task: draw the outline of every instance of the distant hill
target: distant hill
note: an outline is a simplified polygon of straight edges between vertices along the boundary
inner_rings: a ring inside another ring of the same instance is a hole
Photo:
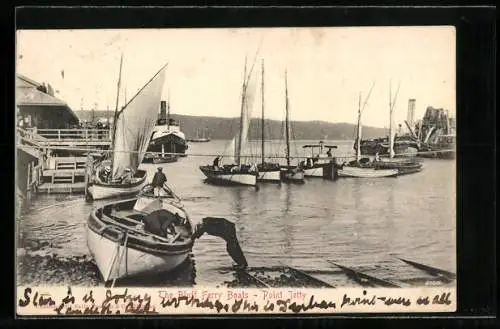
[[[228,118],[172,114],[171,117],[180,123],[182,131],[186,134],[187,138],[195,138],[197,130],[201,132],[204,128],[211,139],[231,139],[237,132],[239,122],[239,118]],[[355,125],[348,123],[332,123],[321,121],[291,121],[293,137],[298,140],[319,140],[323,139],[336,140],[349,140],[354,139],[355,133]],[[275,120],[265,120],[266,132],[267,139],[279,139],[283,137],[284,125],[281,121]],[[386,132],[384,128],[380,128],[363,126],[363,138],[372,138],[385,136]],[[251,125],[249,135],[251,139],[260,139],[260,119],[253,119]],[[92,115],[91,111],[74,111],[81,120],[92,121]],[[113,111],[94,111],[94,120],[101,118],[112,117]]]

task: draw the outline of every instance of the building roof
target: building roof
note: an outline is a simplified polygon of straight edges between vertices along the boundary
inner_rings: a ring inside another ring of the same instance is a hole
[[[16,87],[32,87],[36,88],[41,86],[42,84],[35,81],[21,74],[17,74],[16,81]]]
[[[16,84],[16,106],[18,107],[31,106],[36,107],[55,108],[62,109],[69,114],[70,120],[77,123],[79,121],[78,117],[71,109],[66,102],[41,91],[37,89],[41,84],[17,73]]]
[[[38,90],[34,88],[17,88],[16,93],[16,104],[19,106],[60,106],[69,108],[67,104],[63,101],[55,97],[49,95]]]

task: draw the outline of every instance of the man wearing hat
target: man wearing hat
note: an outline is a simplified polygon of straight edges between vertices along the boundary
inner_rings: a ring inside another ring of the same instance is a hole
[[[160,167],[158,167],[158,169],[153,178],[152,185],[154,189],[154,195],[156,196],[160,196],[161,188],[162,190],[163,186],[167,181],[166,175],[162,172],[162,168]]]

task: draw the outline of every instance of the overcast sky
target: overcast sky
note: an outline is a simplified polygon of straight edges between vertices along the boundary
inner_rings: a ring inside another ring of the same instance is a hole
[[[265,105],[267,118],[282,119],[284,108],[284,70],[288,70],[288,79],[291,120],[322,120],[332,122],[355,122],[359,92],[366,96],[373,82],[375,86],[363,115],[363,125],[388,127],[389,115],[389,86],[391,80],[393,95],[400,84],[395,110],[395,120],[402,123],[406,118],[409,98],[416,98],[416,119],[422,118],[427,106],[443,107],[455,114],[455,31],[453,27],[353,27],[348,28],[177,29],[123,30],[87,30],[17,31],[17,72],[40,82],[50,82],[60,95],[74,110],[89,109],[97,103],[99,109],[114,109],[115,105],[120,56],[123,51],[124,56],[120,102],[123,106],[125,88],[129,100],[167,61],[168,65],[163,98],[170,96],[172,112],[181,114],[232,117],[239,116],[243,70],[246,55],[250,66],[260,44],[256,69],[260,75],[260,60],[265,59]],[[255,116],[260,115],[260,96],[256,96],[255,109]]]

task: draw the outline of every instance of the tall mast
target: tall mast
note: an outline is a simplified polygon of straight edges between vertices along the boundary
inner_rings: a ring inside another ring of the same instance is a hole
[[[261,98],[262,104],[261,125],[261,147],[262,165],[264,165],[265,159],[265,144],[264,140],[265,136],[264,117],[264,107],[265,109],[264,102],[265,98],[264,97],[264,61],[262,58],[262,75],[261,79],[262,79],[261,83],[261,87],[262,99]]]
[[[241,152],[243,136],[242,137],[243,122],[243,118],[244,114],[246,89],[247,69],[247,57],[245,56],[244,76],[242,88],[241,110],[240,113],[240,121],[238,139],[237,148],[235,154],[236,165],[239,166],[241,163]]]
[[[290,136],[289,117],[289,103],[288,99],[287,78],[287,72],[285,69],[285,119],[285,123],[286,147],[286,151],[287,167],[290,167],[290,144],[289,140]]]
[[[396,93],[394,97],[394,100],[392,100],[392,90],[391,85],[393,84],[390,84],[390,89],[389,87],[390,93],[390,97],[389,104],[390,108],[390,112],[389,135],[390,133],[389,140],[389,147],[390,145],[389,153],[391,159],[395,156],[394,147],[394,143],[393,122],[393,113],[394,107],[399,90],[400,85],[398,83],[398,89],[397,87]]]
[[[358,115],[357,130],[356,149],[356,158],[359,163],[361,156],[360,144],[361,136],[361,93],[359,94],[358,107]]]
[[[390,119],[389,126],[389,152],[390,158],[393,158],[394,153],[393,149],[392,124],[392,85],[390,81],[389,90],[389,111],[390,109],[389,118]]]
[[[117,92],[115,110],[113,124],[113,130],[111,147],[113,148],[114,143],[115,139],[116,129],[117,120],[119,115],[118,109],[119,103],[119,95],[121,83],[122,66],[123,62],[123,54],[122,52],[120,60],[119,75],[117,85]],[[113,172],[113,164],[111,161],[111,172]]]
[[[170,89],[168,90],[167,103],[167,119],[166,117],[167,125],[167,132],[170,128]]]

